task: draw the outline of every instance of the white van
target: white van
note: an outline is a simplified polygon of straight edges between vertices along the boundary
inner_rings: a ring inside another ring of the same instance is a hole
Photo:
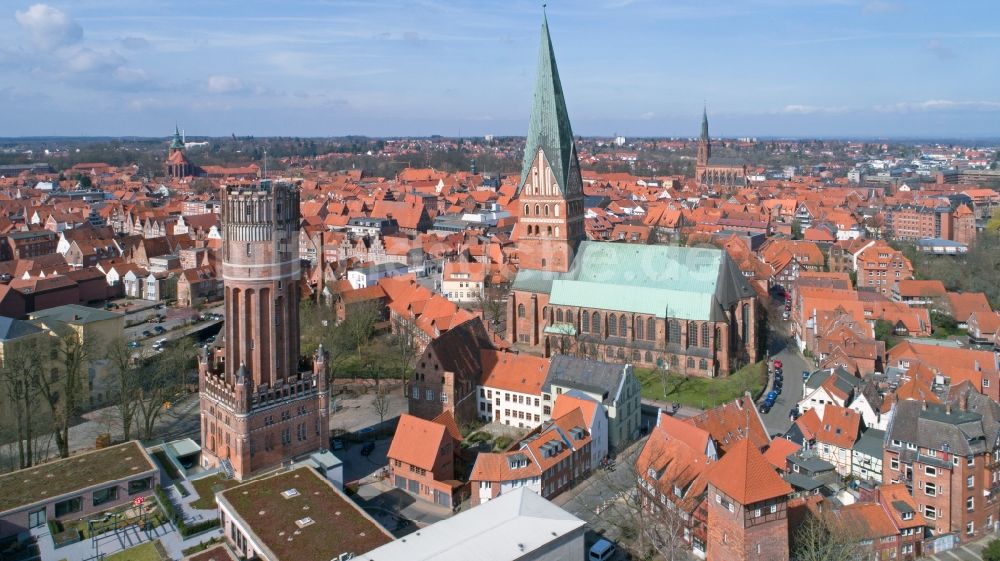
[[[588,561],[606,561],[610,559],[615,555],[616,547],[613,543],[605,539],[599,539],[590,549],[588,557]]]

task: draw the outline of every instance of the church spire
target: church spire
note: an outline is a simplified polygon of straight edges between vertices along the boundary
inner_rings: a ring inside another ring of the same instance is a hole
[[[179,126],[175,123],[175,133],[169,148],[171,150],[184,149],[184,144],[179,130]]]
[[[539,149],[543,152],[552,169],[553,175],[560,190],[565,196],[582,192],[582,183],[580,178],[579,165],[572,132],[548,27],[547,18],[543,12],[543,18],[536,80],[531,117],[527,134],[523,166],[519,187],[522,188]]]
[[[707,103],[703,108],[703,117],[701,129],[701,141],[709,141],[708,123],[707,114]]]

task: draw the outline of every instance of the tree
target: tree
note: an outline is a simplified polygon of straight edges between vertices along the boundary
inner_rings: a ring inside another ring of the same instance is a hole
[[[410,368],[415,355],[418,350],[416,346],[415,328],[411,322],[403,320],[395,323],[395,332],[390,340],[391,358],[394,364],[399,370],[399,378],[403,381],[402,388],[405,396],[408,386],[408,380]]]
[[[92,344],[87,341],[74,329],[63,324],[53,327],[53,339],[49,341],[50,355],[56,365],[50,370],[50,376],[41,375],[37,377],[40,393],[48,407],[54,427],[54,437],[60,457],[64,458],[69,456],[69,427],[74,417],[78,414],[83,395],[87,389],[83,375],[84,366],[89,362]]]
[[[364,347],[371,339],[375,332],[375,325],[382,315],[379,303],[373,302],[364,302],[350,307],[341,326],[347,338],[356,350],[358,358],[362,356]]]
[[[386,390],[380,385],[376,385],[376,392],[373,401],[373,407],[380,418],[380,425],[384,422],[385,417],[388,413],[390,405],[390,399]]]
[[[488,322],[495,333],[501,333],[501,327],[505,318],[505,298],[508,291],[508,286],[504,283],[489,286],[480,291],[477,297],[477,307],[482,310],[484,320]]]
[[[142,369],[142,374],[137,390],[136,410],[138,411],[142,438],[148,440],[154,437],[156,423],[161,413],[170,406],[170,400],[183,390],[195,347],[189,340],[178,340],[168,346],[160,353],[148,360]]]
[[[43,371],[42,356],[37,338],[19,342],[10,342],[6,345],[0,377],[7,391],[7,399],[15,422],[19,464],[20,469],[32,466],[34,462],[34,441],[36,421],[34,415],[40,397],[38,380],[39,374]]]
[[[643,492],[637,488],[636,482],[640,480],[640,468],[636,463],[639,447],[635,447],[630,457],[619,458],[618,464],[614,471],[603,471],[599,477],[599,486],[608,491],[597,498],[601,503],[584,505],[593,511],[598,521],[615,532],[621,540],[631,545],[634,552],[644,559],[656,558],[665,561],[681,561],[689,558],[688,547],[684,539],[684,530],[687,525],[681,513],[673,509],[644,498]]]
[[[990,541],[982,552],[983,561],[1000,561],[1000,539],[994,539]]]
[[[127,441],[131,439],[131,430],[137,413],[142,373],[138,367],[138,362],[135,356],[138,352],[130,348],[124,337],[117,337],[110,343],[107,353],[107,357],[110,362],[112,373],[112,395],[118,411],[123,433],[123,440]]]
[[[853,522],[840,520],[833,515],[810,512],[794,534],[791,546],[792,558],[802,561],[839,561],[856,558],[862,551],[860,543],[862,536],[853,526]]]

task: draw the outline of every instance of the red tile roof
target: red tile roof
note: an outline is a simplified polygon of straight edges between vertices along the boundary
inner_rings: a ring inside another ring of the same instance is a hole
[[[711,484],[742,505],[747,505],[787,495],[792,492],[792,487],[776,473],[774,468],[748,439],[740,439],[717,463],[710,467],[707,476]]]

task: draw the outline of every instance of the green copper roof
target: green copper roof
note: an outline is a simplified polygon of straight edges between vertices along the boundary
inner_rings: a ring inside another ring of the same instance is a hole
[[[707,106],[703,110],[703,119],[701,129],[701,139],[707,141],[709,140],[709,135],[707,113]]]
[[[582,186],[579,165],[572,132],[547,23],[547,18],[543,18],[537,73],[532,111],[527,135],[522,173],[518,191],[523,187],[526,178],[538,150],[542,150],[551,167],[558,186],[564,195],[582,193]]]
[[[523,269],[519,271],[513,285],[514,290],[549,293],[549,305],[565,305],[637,313],[699,321],[724,319],[726,310],[741,298],[753,296],[754,292],[732,260],[721,250],[714,248],[627,244],[604,242],[586,241],[581,244],[569,272],[561,273]]]
[[[181,135],[177,126],[175,126],[175,133],[172,140],[170,145],[170,149],[184,149],[184,144]]]

